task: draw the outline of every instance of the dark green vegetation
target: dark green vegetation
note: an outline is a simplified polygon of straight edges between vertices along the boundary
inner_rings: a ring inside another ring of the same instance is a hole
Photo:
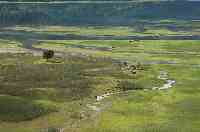
[[[131,25],[140,24],[143,20],[148,23],[153,21],[157,21],[165,19],[171,19],[179,21],[185,20],[190,21],[199,19],[199,15],[200,9],[199,10],[200,3],[192,1],[167,1],[163,2],[143,2],[139,3],[135,2],[131,3],[114,3],[110,4],[104,3],[97,4],[93,3],[89,4],[88,3],[76,4],[68,4],[70,3],[65,4],[61,3],[62,4],[0,4],[0,26],[8,25],[6,26],[15,25],[83,25]]]
[[[30,120],[34,118],[38,117],[44,114],[46,114],[50,112],[55,112],[56,110],[56,106],[53,104],[49,104],[45,102],[41,102],[37,101],[27,100],[27,99],[15,96],[5,95],[1,95],[0,98],[0,107],[1,105],[0,113],[0,117],[1,121],[19,121]]]
[[[43,51],[43,58],[47,60],[47,61],[52,58],[53,58],[54,54],[54,51],[52,50],[45,50],[47,51]]]

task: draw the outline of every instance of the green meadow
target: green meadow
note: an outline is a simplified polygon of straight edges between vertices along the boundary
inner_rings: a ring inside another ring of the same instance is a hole
[[[196,0],[104,0],[55,0],[10,0],[4,1],[0,0],[0,132],[200,132],[200,35],[200,2]]]
[[[166,20],[157,21],[154,23],[149,23],[145,21],[143,22],[139,22],[132,26],[81,26],[31,26],[14,26],[3,28],[6,30],[16,32],[16,31],[20,32],[33,33],[43,35],[67,35],[88,36],[125,36],[139,36],[158,35],[156,36],[163,35],[199,35],[199,22],[193,22],[181,21],[171,20],[166,19]]]
[[[45,49],[50,49],[60,53],[48,61],[42,58],[42,53],[36,50],[32,52],[39,52],[37,56],[28,52],[17,52],[13,53],[1,52],[0,61],[1,62],[0,69],[0,131],[13,132],[48,132],[52,131],[58,132],[62,131],[66,132],[70,131],[79,132],[175,132],[200,132],[200,105],[198,101],[200,98],[199,92],[200,88],[198,84],[200,80],[199,76],[200,70],[199,52],[200,46],[198,40],[142,40],[138,41],[120,40],[39,40],[33,46],[34,48]],[[20,42],[1,39],[1,51],[7,50],[20,49],[26,51]],[[153,87],[162,87],[166,82],[157,78],[161,72],[167,72],[168,78],[176,81],[169,89],[161,90],[152,90]],[[136,74],[132,74],[129,69],[124,66],[124,61],[130,65],[141,65],[142,70],[136,70]],[[108,93],[117,93],[98,101],[96,97]]]

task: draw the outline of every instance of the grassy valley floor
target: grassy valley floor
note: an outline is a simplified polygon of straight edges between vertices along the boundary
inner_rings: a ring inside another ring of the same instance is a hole
[[[190,40],[186,41],[178,40],[142,40],[138,41],[120,40],[39,40],[33,46],[34,48],[55,50],[58,55],[47,63],[40,55],[36,56],[31,54],[34,50],[30,53],[10,53],[0,52],[0,71],[0,131],[13,132],[62,131],[67,132],[71,131],[76,132],[176,132],[200,132],[200,105],[198,101],[200,99],[199,90],[200,90],[199,83],[200,63],[199,59],[200,53],[200,41],[196,40]],[[171,88],[163,90],[152,90],[153,87],[161,87],[165,82],[157,77],[165,71],[168,78],[176,81]],[[22,46],[20,42],[11,42],[15,45],[9,46],[10,40],[0,40],[4,45],[0,50],[14,48],[26,51]],[[122,66],[125,61],[129,65],[141,65],[143,70],[137,70],[135,75],[130,72],[125,66]],[[106,93],[118,92],[122,91],[118,94],[114,94],[100,101],[96,101],[96,97]]]

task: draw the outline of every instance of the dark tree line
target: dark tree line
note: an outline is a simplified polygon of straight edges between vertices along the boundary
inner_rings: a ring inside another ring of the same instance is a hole
[[[0,25],[4,26],[24,24],[33,25],[52,25],[56,24],[65,25],[75,25],[79,24],[81,25],[85,24],[86,25],[90,24],[97,25],[129,25],[138,20],[149,20],[172,19],[185,20],[199,19],[200,9],[200,2],[182,1],[175,1],[173,2],[161,2],[157,3],[157,2],[153,3],[149,2],[137,4],[133,3],[119,4],[120,3],[110,4],[105,4],[107,3],[101,4],[49,4],[51,5],[45,4],[0,4]]]

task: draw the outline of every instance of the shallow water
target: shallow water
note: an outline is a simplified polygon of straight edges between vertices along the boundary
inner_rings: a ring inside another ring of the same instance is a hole
[[[168,79],[168,73],[164,71],[161,71],[157,78],[161,80],[163,80],[166,82],[160,87],[154,87],[149,90],[165,90],[170,88],[177,82],[174,80]],[[96,101],[102,101],[104,99],[109,97],[113,95],[124,93],[136,91],[137,90],[129,90],[127,91],[117,92],[107,93],[102,95],[96,96]],[[145,91],[150,89],[144,89]]]
[[[157,78],[161,80],[164,80],[166,82],[162,85],[164,86],[158,87],[153,87],[152,90],[163,90],[171,88],[172,86],[172,85],[177,81],[168,79],[168,77],[167,72],[161,71],[159,76]]]

